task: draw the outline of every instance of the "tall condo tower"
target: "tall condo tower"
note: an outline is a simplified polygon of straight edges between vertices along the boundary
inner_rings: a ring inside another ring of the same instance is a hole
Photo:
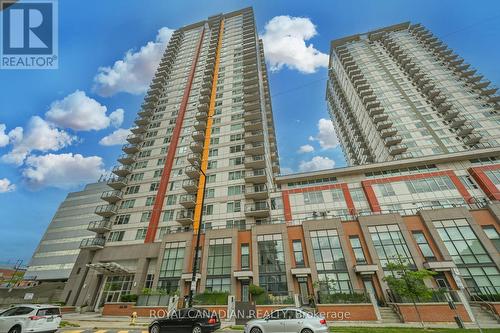
[[[326,97],[332,119],[340,140],[346,159],[350,165],[355,165],[471,150],[498,146],[500,142],[499,112],[500,108],[500,96],[496,95],[497,88],[491,86],[490,82],[445,45],[428,30],[419,24],[403,23],[370,32],[347,37],[332,41]]]

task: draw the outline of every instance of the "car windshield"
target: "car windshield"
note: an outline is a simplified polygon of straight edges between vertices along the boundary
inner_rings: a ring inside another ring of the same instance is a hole
[[[44,308],[46,309],[42,309],[38,310],[37,315],[38,316],[48,316],[59,315],[60,313],[60,312],[59,308]]]

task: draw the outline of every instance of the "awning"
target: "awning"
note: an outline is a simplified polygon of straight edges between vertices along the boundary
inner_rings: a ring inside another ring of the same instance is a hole
[[[96,271],[105,275],[111,275],[130,274],[134,272],[131,270],[122,266],[117,263],[113,262],[109,262],[105,263],[99,263],[87,264],[88,268],[96,270]]]

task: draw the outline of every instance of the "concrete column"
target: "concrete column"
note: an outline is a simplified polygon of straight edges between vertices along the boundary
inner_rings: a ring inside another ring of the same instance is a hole
[[[136,272],[135,272],[133,285],[131,290],[131,294],[140,294],[141,290],[143,289],[149,265],[149,259],[147,258],[139,258],[137,261]]]

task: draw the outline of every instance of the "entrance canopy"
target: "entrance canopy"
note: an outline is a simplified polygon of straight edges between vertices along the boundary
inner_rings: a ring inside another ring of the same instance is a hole
[[[124,267],[114,262],[108,262],[106,263],[99,263],[87,264],[88,268],[96,270],[96,271],[105,275],[116,275],[129,274],[133,273],[131,270]]]

